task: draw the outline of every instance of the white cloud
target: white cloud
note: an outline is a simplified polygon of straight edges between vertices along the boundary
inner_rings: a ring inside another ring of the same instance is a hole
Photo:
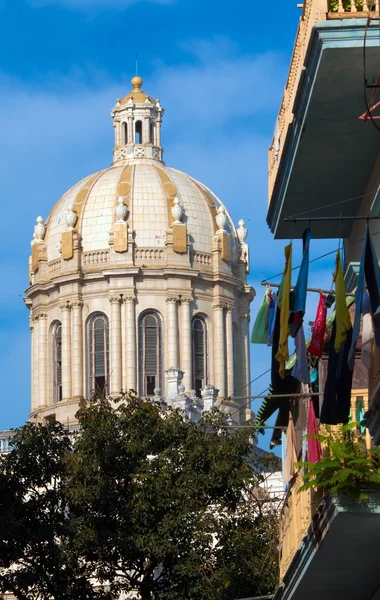
[[[100,9],[116,9],[123,10],[131,6],[142,2],[166,5],[170,4],[175,0],[29,0],[29,3],[39,8],[52,5],[59,5],[73,9],[85,11]]]

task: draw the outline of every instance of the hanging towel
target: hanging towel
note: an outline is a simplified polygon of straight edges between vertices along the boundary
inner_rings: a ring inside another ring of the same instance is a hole
[[[284,471],[284,482],[289,483],[296,471],[296,467],[295,464],[297,461],[296,440],[296,436],[293,419],[291,413],[289,413],[289,419],[287,431],[286,436],[286,453]]]
[[[285,376],[285,364],[289,357],[288,345],[289,329],[290,298],[291,282],[292,256],[292,244],[285,247],[285,257],[286,261],[282,284],[281,312],[280,321],[280,335],[276,358],[279,363],[279,373],[282,380]]]
[[[359,335],[363,301],[363,297],[365,281],[365,271],[366,255],[369,249],[369,228],[367,224],[365,234],[363,248],[361,258],[355,297],[355,313],[354,320],[352,341],[349,353],[348,360],[350,368],[353,369],[355,362],[355,357],[357,341]]]
[[[374,333],[375,342],[377,347],[380,348],[380,269],[369,231],[368,225],[367,227],[365,241],[365,249],[364,274],[370,301],[370,306],[373,319]]]
[[[277,294],[272,294],[270,301],[268,319],[268,332],[267,345],[272,347],[273,341],[273,336],[275,325],[277,308],[278,302],[278,298]]]
[[[259,310],[253,327],[251,339],[251,343],[262,344],[266,344],[268,337],[268,315],[270,299],[270,289],[271,288],[267,287],[264,298],[261,305]]]
[[[346,339],[343,346],[338,353],[335,350],[335,343],[337,328],[336,319],[332,328],[332,334],[329,347],[328,372],[325,385],[323,402],[321,412],[320,422],[328,425],[343,424],[348,423],[351,403],[351,395],[353,371],[348,367],[348,353],[351,345],[352,337],[352,327],[346,333]]]
[[[338,249],[336,257],[336,268],[334,276],[336,299],[336,324],[335,347],[335,351],[338,352],[343,345],[346,339],[348,330],[351,329],[351,324],[350,315],[347,307],[346,300],[344,280],[340,256],[340,252]]]
[[[298,275],[296,284],[291,293],[291,311],[289,328],[291,336],[294,338],[301,326],[305,312],[308,280],[309,264],[309,253],[311,234],[311,229],[307,228],[304,232],[303,237],[303,255],[300,269]]]
[[[293,368],[292,372],[292,376],[302,383],[309,383],[309,373],[307,353],[306,348],[306,344],[303,325],[302,324],[297,334],[295,339],[296,357],[296,362]]]
[[[325,332],[326,330],[326,323],[327,309],[325,304],[326,296],[320,292],[320,296],[316,316],[313,327],[311,341],[308,347],[307,351],[311,354],[320,358],[322,355],[322,350]]]
[[[317,423],[314,408],[313,401],[311,400],[309,401],[307,430],[308,438],[307,437],[308,445],[308,462],[317,463],[322,457],[322,452],[320,443],[316,438],[310,437],[318,433]]]
[[[364,365],[367,369],[371,368],[372,364],[372,341],[374,338],[373,323],[371,314],[367,313],[363,317],[362,339],[361,358]]]

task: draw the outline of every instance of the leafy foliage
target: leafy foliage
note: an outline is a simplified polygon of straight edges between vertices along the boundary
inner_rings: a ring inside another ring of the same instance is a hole
[[[266,594],[275,588],[277,581],[277,516],[265,508],[252,492],[263,480],[262,465],[257,463],[246,430],[239,430],[233,435],[226,429],[220,412],[205,414],[197,424],[186,422],[181,411],[168,411],[163,414],[155,404],[131,396],[116,403],[101,399],[82,406],[78,414],[82,432],[72,439],[59,424],[28,425],[17,433],[13,451],[0,462],[0,485],[2,518],[0,528],[0,591],[11,590],[17,598],[106,599],[118,598],[121,592],[135,591],[141,599],[228,600],[244,595]],[[89,584],[90,580],[102,584],[98,587]]]
[[[363,502],[367,497],[362,488],[368,487],[375,489],[380,489],[380,448],[376,447],[367,450],[365,440],[361,438],[355,438],[352,433],[353,429],[357,427],[358,423],[350,423],[338,429],[326,426],[326,434],[316,434],[311,437],[318,439],[325,451],[325,455],[317,464],[305,462],[298,463],[298,466],[307,469],[304,479],[304,484],[299,491],[311,488],[334,494],[347,494],[354,502]]]

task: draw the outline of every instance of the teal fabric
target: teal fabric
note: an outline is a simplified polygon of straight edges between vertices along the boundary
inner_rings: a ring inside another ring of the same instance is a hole
[[[268,315],[270,299],[269,294],[269,289],[267,289],[264,298],[257,315],[253,328],[252,333],[251,342],[255,344],[267,344],[268,338]]]

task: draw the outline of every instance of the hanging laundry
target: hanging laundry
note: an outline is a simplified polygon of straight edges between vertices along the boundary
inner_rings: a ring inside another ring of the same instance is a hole
[[[377,347],[380,348],[380,269],[377,258],[369,232],[368,224],[365,239],[365,245],[364,274],[370,301],[370,306],[373,319],[373,325],[375,342]]]
[[[308,360],[307,355],[306,344],[303,325],[301,323],[301,326],[297,333],[295,340],[296,356],[296,362],[293,368],[292,372],[292,376],[302,383],[309,383],[310,378],[309,375]]]
[[[292,377],[289,371],[286,371],[286,375],[283,379],[280,375],[280,366],[276,357],[279,343],[280,333],[280,322],[281,312],[278,306],[277,309],[274,329],[273,332],[273,342],[271,356],[271,381],[272,393],[275,395],[279,394],[284,395],[280,398],[271,398],[271,404],[274,413],[278,408],[279,411],[276,424],[283,426],[287,425],[290,405],[290,396],[299,391],[299,383],[296,379]]]
[[[291,284],[292,254],[292,244],[285,247],[285,257],[286,261],[283,279],[281,284],[282,288],[281,309],[280,324],[280,334],[278,348],[276,355],[276,358],[279,363],[279,373],[282,380],[285,376],[285,364],[289,357],[288,343],[289,331],[290,296]]]
[[[312,332],[312,336],[310,344],[307,350],[309,354],[316,356],[320,358],[322,355],[322,350],[325,332],[326,330],[326,324],[327,310],[325,302],[326,301],[326,297],[321,291],[316,316],[314,323]]]
[[[347,307],[346,300],[344,280],[340,256],[340,252],[338,249],[336,257],[336,268],[334,276],[336,299],[336,323],[335,346],[335,351],[338,353],[345,341],[347,336],[347,331],[351,329],[351,321],[349,312]]]
[[[349,353],[348,360],[350,368],[353,369],[355,362],[355,357],[357,341],[359,335],[363,301],[363,296],[365,284],[365,270],[366,254],[368,250],[369,228],[367,224],[365,235],[363,248],[361,258],[355,297],[355,311],[352,341]]]
[[[320,442],[312,436],[318,434],[318,430],[316,418],[314,408],[313,402],[311,399],[309,402],[308,415],[307,433],[308,435],[307,439],[308,445],[308,462],[317,463],[322,457],[322,452]]]
[[[348,353],[351,345],[352,337],[352,327],[346,333],[346,339],[339,352],[335,352],[337,329],[337,324],[335,319],[332,329],[332,333],[329,347],[328,370],[321,413],[320,422],[328,425],[343,424],[348,422],[350,413],[353,370],[350,369],[348,363]]]
[[[374,338],[373,322],[371,314],[368,313],[363,316],[362,336],[361,359],[364,365],[367,369],[371,368],[372,364],[372,341]]]
[[[295,429],[293,419],[291,413],[289,413],[289,419],[286,436],[286,451],[284,471],[284,482],[289,483],[296,471],[295,463],[297,462],[296,440],[296,436]]]
[[[267,287],[263,301],[260,307],[253,327],[251,339],[251,343],[262,344],[266,344],[268,339],[268,316],[271,293],[270,287]]]
[[[272,347],[273,341],[273,337],[276,319],[276,315],[278,302],[278,294],[272,294],[270,301],[269,307],[268,320],[268,332],[267,345]]]
[[[311,229],[307,228],[304,232],[303,237],[303,255],[300,269],[298,275],[296,284],[291,293],[291,312],[289,326],[290,335],[294,338],[297,334],[303,321],[304,313],[305,315],[309,265],[309,254],[311,234]]]

